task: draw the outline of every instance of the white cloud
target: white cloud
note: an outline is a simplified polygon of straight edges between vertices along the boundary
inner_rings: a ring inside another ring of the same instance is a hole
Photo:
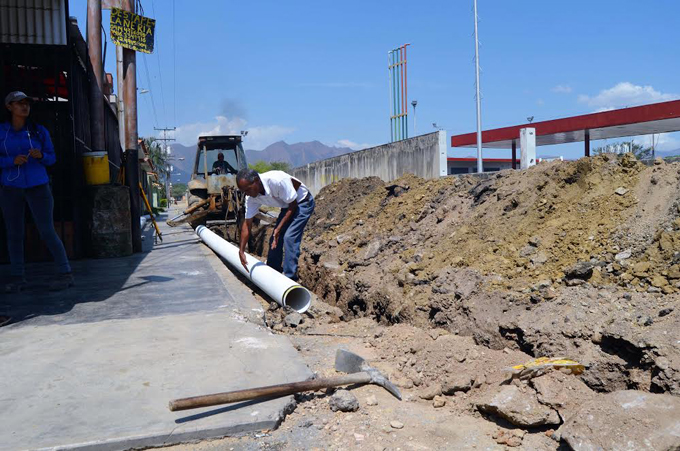
[[[677,137],[672,134],[668,133],[660,133],[662,134],[650,135],[645,135],[636,137],[634,141],[641,143],[645,147],[652,147],[652,138],[654,141],[654,146],[656,150],[661,151],[667,151],[680,149],[680,141]]]
[[[567,94],[572,92],[573,90],[571,86],[567,85],[558,85],[554,87],[553,86],[552,91],[556,93],[562,93]]]
[[[375,145],[365,143],[361,144],[352,141],[347,139],[341,139],[334,145],[337,147],[347,147],[352,149],[353,150],[361,150],[367,148],[372,147]]]
[[[539,106],[543,106],[545,103],[543,99],[539,98],[538,100],[537,98],[536,105]]]
[[[656,90],[651,86],[645,86],[635,85],[629,82],[621,82],[611,88],[600,91],[600,93],[592,97],[585,95],[578,95],[578,101],[594,108],[598,111],[605,111],[614,109],[673,100],[680,98],[678,94],[664,93]]]
[[[175,132],[175,139],[180,143],[187,146],[194,146],[199,135],[215,135],[238,134],[242,131],[247,129],[248,133],[243,144],[248,148],[255,149],[263,149],[274,142],[281,140],[285,137],[293,132],[293,128],[276,125],[250,127],[245,119],[238,117],[232,118],[228,118],[224,116],[216,116],[214,120],[209,122],[199,122],[187,124],[179,126]]]

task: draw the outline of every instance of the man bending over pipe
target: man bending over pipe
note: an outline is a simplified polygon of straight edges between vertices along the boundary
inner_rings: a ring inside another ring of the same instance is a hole
[[[300,245],[304,229],[314,209],[315,205],[313,197],[305,185],[297,179],[282,171],[273,170],[260,174],[251,169],[241,169],[236,176],[238,188],[246,194],[246,204],[245,221],[242,226],[240,242],[240,260],[244,268],[248,271],[245,249],[250,236],[253,220],[262,205],[281,208],[273,233],[270,239],[267,260],[267,265],[280,272],[292,280],[297,280],[298,261],[300,253]]]

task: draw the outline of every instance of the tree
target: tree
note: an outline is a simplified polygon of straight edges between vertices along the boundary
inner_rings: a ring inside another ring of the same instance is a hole
[[[290,172],[291,168],[290,163],[284,161],[280,161],[266,162],[262,160],[258,160],[253,164],[249,164],[249,168],[255,170],[259,173],[261,173],[273,170],[279,170],[285,172]]]
[[[180,197],[184,196],[187,190],[187,185],[183,183],[177,183],[172,185],[171,196],[177,198],[175,197]]]
[[[253,169],[259,173],[267,172],[267,171],[271,170],[271,165],[263,160],[260,160],[252,164],[249,164],[249,169]]]
[[[630,142],[621,142],[598,147],[592,150],[593,155],[612,154],[621,155],[627,153],[632,153],[638,160],[650,159],[652,155],[652,147],[646,147],[631,140]]]
[[[279,170],[285,172],[290,172],[291,168],[291,167],[290,163],[283,161],[274,161],[270,163],[272,169],[270,170]]]
[[[148,138],[142,138],[149,152],[149,157],[153,164],[161,180],[161,183],[165,183],[165,179],[169,176],[169,154],[163,147],[160,141],[155,138],[152,137]]]

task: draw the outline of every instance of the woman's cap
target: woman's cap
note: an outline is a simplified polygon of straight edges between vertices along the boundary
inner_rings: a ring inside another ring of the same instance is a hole
[[[24,99],[30,99],[26,94],[20,91],[13,91],[8,94],[5,98],[5,105],[9,105],[12,102],[20,101]]]

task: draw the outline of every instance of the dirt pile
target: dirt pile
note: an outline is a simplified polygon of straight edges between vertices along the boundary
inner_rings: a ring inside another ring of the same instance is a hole
[[[317,197],[317,210],[308,227],[303,246],[300,274],[302,282],[328,303],[342,309],[345,319],[365,317],[387,324],[408,323],[424,328],[441,327],[453,333],[472,337],[476,343],[491,349],[513,348],[533,357],[563,355],[582,360],[590,369],[580,378],[597,392],[633,388],[647,391],[680,393],[680,357],[671,334],[678,321],[680,274],[679,165],[659,162],[648,168],[629,155],[618,158],[608,155],[571,162],[553,162],[522,171],[504,171],[481,180],[472,176],[425,181],[409,175],[387,185],[376,179],[344,180],[323,189]]]
[[[544,292],[556,283],[576,285],[588,282],[596,286],[618,284],[632,290],[671,293],[680,288],[680,227],[678,195],[678,164],[645,167],[632,157],[617,158],[604,156],[571,162],[557,162],[538,166],[528,171],[503,171],[482,182],[470,176],[427,181],[407,176],[387,186],[376,179],[344,180],[322,190],[317,197],[318,208],[306,235],[301,275],[304,282],[328,300],[352,310],[365,310],[365,297],[375,296],[373,316],[397,322],[405,312],[387,298],[409,298],[409,304],[420,307],[433,291],[447,290],[441,286],[452,268],[472,268],[486,277],[487,289],[522,291],[541,285]],[[348,298],[346,284],[350,280],[355,284],[359,295]],[[583,266],[582,274],[568,271],[578,263]]]

